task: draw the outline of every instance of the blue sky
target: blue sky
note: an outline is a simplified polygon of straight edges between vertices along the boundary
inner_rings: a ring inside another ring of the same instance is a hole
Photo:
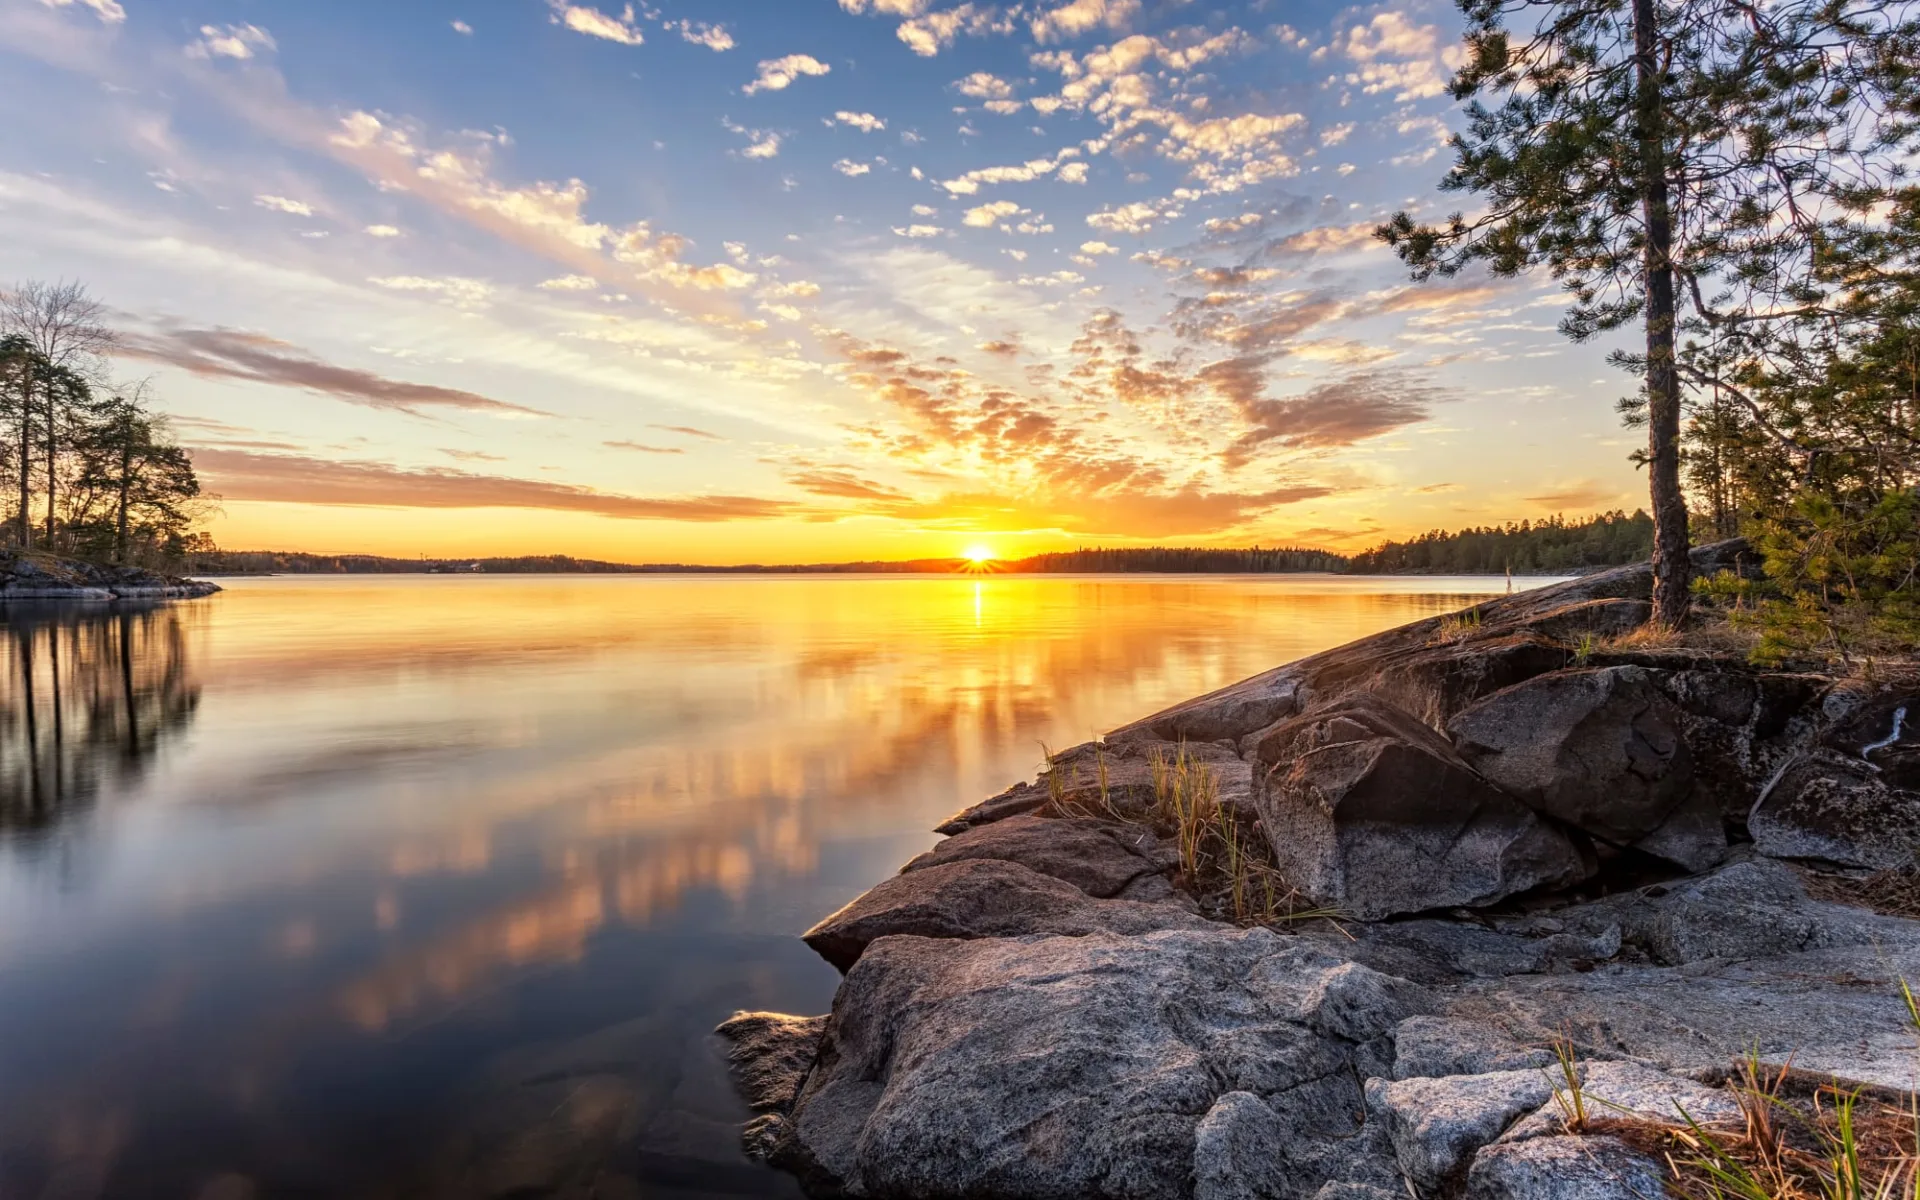
[[[1397,207],[1434,217],[1473,201],[1440,195],[1458,22],[1450,8],[1133,0],[810,0],[584,5],[552,0],[377,4],[356,0],[0,0],[0,277],[79,277],[113,307],[124,338],[119,375],[147,381],[222,503],[214,534],[226,546],[449,554],[560,552],[630,560],[763,561],[949,554],[982,543],[1005,555],[1078,544],[1296,542],[1345,549],[1431,527],[1634,505],[1639,485],[1609,403],[1629,382],[1553,331],[1561,304],[1546,279],[1413,283],[1367,231]]]

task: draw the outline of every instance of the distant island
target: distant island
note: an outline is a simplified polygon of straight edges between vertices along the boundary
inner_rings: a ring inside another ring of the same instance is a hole
[[[1334,573],[1350,574],[1575,574],[1649,559],[1654,526],[1647,513],[1614,511],[1573,522],[1560,517],[1429,533],[1404,542],[1388,541],[1354,556],[1313,548],[1245,548],[1163,547],[1089,548],[981,563],[963,557],[784,565],[623,564],[561,555],[471,558],[397,558],[372,555],[268,551],[200,550],[188,557],[187,570],[196,575],[318,574],[947,574],[983,570],[998,574],[1137,573],[1202,574]]]

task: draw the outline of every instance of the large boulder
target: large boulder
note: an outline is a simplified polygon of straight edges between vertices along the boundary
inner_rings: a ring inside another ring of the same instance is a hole
[[[1027,814],[970,829],[944,841],[907,863],[903,873],[960,861],[987,859],[1011,862],[1067,883],[1096,898],[1115,898],[1142,876],[1167,871],[1177,862],[1173,852],[1163,851],[1152,831],[1142,826],[1087,818],[1050,818]]]
[[[1257,799],[1263,826],[1282,875],[1316,902],[1365,921],[1439,908],[1488,904],[1537,887],[1566,884],[1585,876],[1589,864],[1566,834],[1482,779],[1429,727],[1378,699],[1361,694],[1330,708],[1277,724],[1251,738],[1251,750],[1270,772]]]
[[[1828,751],[1799,758],[1787,766],[1747,822],[1757,850],[1776,857],[1820,861],[1846,867],[1891,870],[1911,865],[1920,846],[1920,792],[1891,786],[1873,763],[1840,758]]]
[[[975,858],[918,868],[885,881],[803,933],[803,940],[831,964],[846,972],[876,939],[905,934],[938,939],[968,939],[1043,934],[1078,936],[1101,932],[1134,934],[1163,929],[1200,929],[1217,927],[1176,905],[1093,899],[1078,887],[1015,863],[986,858]]]
[[[1687,669],[1656,673],[1656,682],[1680,710],[1680,729],[1694,763],[1694,800],[1717,811],[1724,826],[1743,827],[1761,791],[1782,765],[1808,739],[1818,714],[1815,702],[1830,681],[1818,675],[1752,672],[1740,669]]]
[[[1465,1190],[1466,1200],[1646,1200],[1666,1195],[1665,1172],[1660,1163],[1611,1137],[1556,1137],[1493,1145],[1481,1150],[1472,1163]]]
[[[1422,988],[1375,974],[1299,941],[1262,930],[1214,928],[1124,937],[986,939],[960,943],[894,936],[875,943],[842,983],[819,1055],[774,1160],[853,1195],[988,1200],[1050,1196],[1184,1197],[1202,1180],[1210,1196],[1227,1198],[1236,1168],[1258,1169],[1259,1196],[1310,1196],[1339,1170],[1361,1133],[1361,1078],[1380,1064],[1374,1049],[1396,1025],[1435,1003]]]
[[[1638,846],[1694,870],[1710,866],[1724,856],[1727,842],[1715,807],[1685,807],[1692,796],[1693,762],[1682,732],[1682,715],[1648,671],[1637,666],[1558,671],[1501,691],[1454,717],[1446,726],[1461,756],[1494,784],[1535,808],[1616,847]]]

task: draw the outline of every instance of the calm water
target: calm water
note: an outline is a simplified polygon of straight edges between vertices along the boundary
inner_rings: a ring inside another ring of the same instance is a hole
[[[224,596],[139,615],[10,615],[0,644],[0,1197],[495,1196],[797,1196],[786,1180],[748,1165],[734,1144],[742,1112],[730,1094],[706,1031],[737,1007],[824,1012],[838,978],[793,936],[931,843],[939,818],[1033,772],[1045,744],[1068,746],[1175,700],[1505,586],[1485,579],[1201,578],[409,578],[241,579]]]

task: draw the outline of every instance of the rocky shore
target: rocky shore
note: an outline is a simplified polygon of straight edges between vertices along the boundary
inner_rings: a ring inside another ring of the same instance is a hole
[[[1568,1115],[1569,1093],[1612,1115],[1668,1124],[1738,1118],[1728,1074],[1745,1055],[1810,1076],[1906,1092],[1920,1067],[1901,982],[1920,979],[1920,922],[1840,902],[1867,872],[1911,866],[1920,838],[1920,691],[1884,683],[1751,667],[1739,656],[1632,637],[1648,618],[1649,570],[1630,566],[1419,622],[1284,666],[1141,720],[1056,757],[1045,774],[949,818],[943,842],[804,935],[845,977],[827,1016],[740,1013],[720,1028],[737,1087],[756,1115],[744,1134],[749,1152],[795,1175],[811,1196],[1019,1198],[1626,1200],[1663,1194],[1666,1165],[1632,1139]],[[1696,550],[1700,569],[1744,568],[1741,545]]]
[[[142,568],[107,566],[42,554],[0,550],[0,606],[16,602],[103,602],[133,600],[143,601],[200,598],[222,590],[211,582],[158,574]]]

